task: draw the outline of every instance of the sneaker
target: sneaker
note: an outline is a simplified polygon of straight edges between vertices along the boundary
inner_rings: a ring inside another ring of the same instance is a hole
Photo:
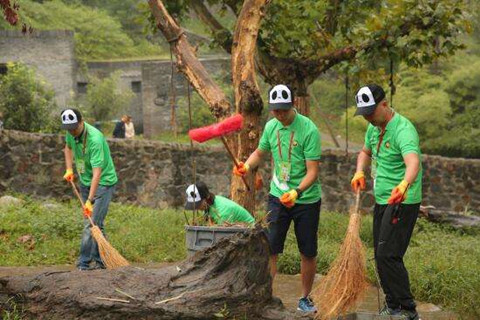
[[[103,263],[95,262],[96,263],[92,263],[94,264],[90,266],[89,270],[93,270],[106,269],[106,268]]]
[[[421,320],[417,311],[415,310],[407,310],[403,309],[402,311],[401,309],[401,315],[405,317],[406,319],[411,320]]]
[[[300,299],[299,300],[299,301],[297,309],[298,311],[307,312],[317,312],[317,308],[314,305],[313,301],[308,297],[304,297]]]
[[[82,266],[78,266],[77,269],[77,270],[82,271],[86,271],[90,270],[89,267]]]
[[[386,305],[380,310],[379,315],[402,315],[402,311],[399,306],[399,308],[391,308]]]

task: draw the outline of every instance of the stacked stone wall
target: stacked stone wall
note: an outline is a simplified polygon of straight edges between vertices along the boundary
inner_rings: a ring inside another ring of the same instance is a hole
[[[189,145],[143,140],[129,140],[109,139],[109,143],[119,178],[115,201],[133,203],[162,209],[168,206],[181,206],[184,201],[185,188],[194,180],[191,166],[192,156],[196,159],[197,174],[196,179],[205,181],[214,193],[228,196],[232,164],[225,150],[221,146],[215,147],[196,146],[192,153]],[[5,130],[0,133],[0,194],[9,191],[19,192],[39,196],[67,199],[73,196],[70,186],[62,180],[65,168],[63,155],[64,137],[59,135],[26,133],[15,131]],[[450,211],[472,211],[478,213],[480,206],[480,160],[453,158],[423,155],[424,176],[423,187],[423,204]],[[353,195],[350,189],[350,181],[355,169],[356,154],[345,155],[342,150],[324,150],[320,170],[323,193],[322,202],[322,209],[346,212],[353,201]],[[259,205],[264,206],[268,189],[269,174],[267,168],[262,171],[265,184],[257,199]],[[375,203],[372,194],[369,190],[362,195],[362,206],[366,211]],[[371,190],[371,183],[369,179],[367,189]]]

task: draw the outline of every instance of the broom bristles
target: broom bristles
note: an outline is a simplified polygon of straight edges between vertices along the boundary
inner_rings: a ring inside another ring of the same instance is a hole
[[[102,232],[98,226],[95,225],[91,227],[91,232],[93,237],[98,245],[100,256],[104,264],[107,269],[113,269],[124,266],[128,266],[129,264],[127,260],[107,241]]]
[[[320,312],[316,315],[315,319],[330,319],[343,314],[354,307],[365,291],[368,285],[366,278],[366,272],[365,249],[359,236],[359,232],[361,221],[361,217],[358,213],[350,215],[349,224],[346,235],[338,256],[335,260],[326,276],[321,279],[319,285],[312,291],[312,297],[319,308]]]

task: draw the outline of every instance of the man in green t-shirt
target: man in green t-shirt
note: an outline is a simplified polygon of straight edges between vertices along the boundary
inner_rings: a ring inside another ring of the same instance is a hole
[[[383,315],[402,315],[408,319],[415,320],[419,319],[409,282],[408,273],[403,262],[403,257],[406,251],[417,219],[422,198],[421,183],[422,179],[421,154],[419,146],[419,139],[416,129],[410,121],[390,108],[385,98],[385,92],[380,86],[373,84],[361,88],[356,95],[357,110],[355,115],[362,115],[369,123],[365,137],[365,144],[358,156],[356,172],[351,182],[354,191],[358,192],[366,187],[364,169],[371,164],[371,173],[375,198],[373,235],[375,258],[382,288],[386,296],[386,305],[379,313]]]
[[[289,227],[293,220],[297,243],[301,256],[302,296],[299,301],[298,310],[306,312],[315,312],[316,308],[309,297],[313,284],[316,271],[317,237],[321,200],[321,186],[318,180],[319,162],[321,154],[320,135],[317,127],[310,119],[298,113],[293,107],[293,94],[289,87],[282,85],[277,85],[269,91],[269,108],[274,118],[266,123],[258,148],[251,154],[245,163],[240,162],[238,167],[234,167],[234,173],[241,176],[246,175],[252,168],[256,168],[267,154],[271,153],[273,160],[273,175],[270,187],[268,206],[268,237],[271,250],[270,266],[272,279],[275,275],[277,270],[276,266],[278,255],[283,252],[284,244]]]
[[[90,224],[87,217],[91,217],[94,223],[104,232],[104,220],[107,214],[109,205],[115,189],[115,185],[118,180],[109,147],[102,133],[94,127],[83,121],[81,113],[75,109],[66,109],[61,112],[62,128],[67,130],[66,139],[66,145],[64,150],[66,169],[64,179],[70,182],[74,180],[73,166],[74,160],[80,182],[80,192],[84,201],[84,227],[81,244],[80,255],[77,266],[79,270],[88,270],[98,268],[104,268],[103,262],[101,261],[97,244],[93,239],[91,233]],[[90,266],[93,261],[94,265]]]
[[[185,207],[188,210],[203,210],[207,219],[212,220],[217,224],[230,223],[230,224],[241,223],[252,225],[255,223],[253,216],[244,208],[235,202],[222,196],[212,194],[204,182],[198,182],[189,186],[186,191],[187,195],[187,199]]]

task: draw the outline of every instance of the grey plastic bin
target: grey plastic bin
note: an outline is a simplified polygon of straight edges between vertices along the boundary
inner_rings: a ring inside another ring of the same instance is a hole
[[[243,232],[250,230],[249,228],[237,227],[219,227],[197,226],[189,226],[185,226],[186,236],[186,244],[189,256],[193,255],[196,252],[212,246],[222,239],[228,237],[232,236],[238,233]]]

